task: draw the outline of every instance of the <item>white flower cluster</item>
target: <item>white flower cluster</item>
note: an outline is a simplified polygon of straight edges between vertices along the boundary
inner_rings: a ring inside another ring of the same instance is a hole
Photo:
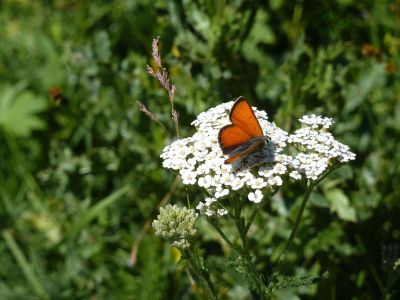
[[[315,115],[316,114],[312,114],[310,115],[306,115],[304,116],[300,119],[299,120],[301,123],[311,127],[311,128],[315,129],[322,128],[320,127],[327,129],[331,127],[333,123],[333,122],[332,118],[323,117]]]
[[[221,208],[218,208],[217,203],[217,199],[215,198],[207,197],[204,202],[200,202],[195,209],[199,210],[200,214],[208,217],[223,216],[227,214],[228,213],[225,209]]]
[[[349,147],[335,140],[331,133],[322,131],[312,125],[296,130],[293,134],[289,136],[288,143],[292,143],[296,144],[301,145],[307,150],[312,152],[324,158],[331,159],[336,159],[340,162],[344,163],[355,159],[355,154],[349,151]]]
[[[189,209],[184,207],[180,207],[176,205],[169,204],[164,208],[160,208],[160,212],[156,220],[153,221],[152,225],[155,230],[156,235],[173,242],[172,243],[173,245],[181,249],[185,249],[190,247],[190,238],[195,235],[197,231],[194,227],[197,215],[193,209]]]
[[[300,120],[304,127],[290,135],[269,121],[266,113],[253,108],[256,116],[265,134],[271,142],[265,144],[263,149],[232,164],[224,164],[225,158],[218,143],[218,133],[221,128],[230,123],[228,116],[234,102],[230,102],[221,104],[202,113],[192,123],[196,128],[196,132],[193,136],[177,141],[166,147],[161,155],[164,167],[179,171],[184,184],[195,184],[206,189],[214,199],[222,198],[233,192],[238,191],[245,193],[251,202],[258,203],[263,199],[263,189],[274,190],[283,184],[288,177],[297,180],[304,178],[315,180],[335,162],[343,163],[354,159],[355,155],[344,145],[335,140],[331,134],[325,131],[332,125],[332,120],[315,115],[305,116]],[[198,209],[205,212],[211,205],[206,205],[207,201]],[[295,155],[290,154],[295,150]]]

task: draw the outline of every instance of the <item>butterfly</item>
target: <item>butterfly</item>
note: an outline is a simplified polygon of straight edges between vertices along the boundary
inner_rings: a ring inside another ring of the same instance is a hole
[[[67,101],[68,99],[64,96],[63,92],[59,87],[55,86],[56,87],[51,87],[48,91],[48,93],[51,99],[55,104],[59,105],[63,102]]]
[[[239,159],[247,156],[262,149],[267,140],[262,129],[253,110],[248,102],[244,97],[240,96],[233,105],[229,114],[229,118],[232,124],[227,125],[220,129],[218,136],[218,141],[224,155],[229,155],[229,158],[225,160],[225,164],[229,164],[234,162]]]

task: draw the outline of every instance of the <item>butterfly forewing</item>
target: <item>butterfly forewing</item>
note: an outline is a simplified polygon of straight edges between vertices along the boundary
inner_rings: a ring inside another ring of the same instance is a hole
[[[264,134],[262,129],[251,107],[247,101],[244,97],[239,97],[234,104],[231,110],[230,115],[230,119],[233,125],[237,126],[239,128],[243,131],[247,133],[251,137],[262,137]]]
[[[228,154],[236,148],[250,140],[252,137],[246,132],[241,129],[241,128],[232,124],[224,127],[220,130],[218,138],[219,143],[222,150],[224,154]]]

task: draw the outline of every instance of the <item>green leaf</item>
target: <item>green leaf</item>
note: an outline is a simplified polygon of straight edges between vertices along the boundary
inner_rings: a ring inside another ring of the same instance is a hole
[[[8,85],[0,86],[0,126],[6,131],[16,136],[27,137],[33,130],[45,128],[45,124],[38,114],[46,109],[46,99],[38,96],[29,91],[24,90],[24,83],[20,83],[14,86]]]
[[[131,188],[130,185],[125,185],[111,194],[101,200],[93,206],[86,211],[79,220],[73,227],[71,230],[71,236],[76,237],[80,233],[82,229],[101,213],[104,210],[113,204],[128,192],[129,192]]]
[[[280,289],[289,287],[293,287],[306,286],[312,285],[328,279],[329,277],[329,272],[327,271],[320,276],[305,276],[301,277],[289,276],[280,276],[279,279],[278,283],[276,284],[276,288]]]
[[[361,74],[356,83],[350,84],[343,89],[343,95],[346,99],[346,103],[344,109],[345,112],[351,112],[362,104],[367,97],[371,95],[376,89],[384,85],[386,80],[385,65],[380,63],[375,63],[366,67],[364,72]]]
[[[355,222],[356,220],[356,215],[355,210],[354,208],[350,206],[349,199],[343,192],[342,190],[338,189],[331,189],[325,191],[325,195],[327,199],[330,203],[330,207],[331,211],[336,212],[340,219],[348,221],[352,221]]]

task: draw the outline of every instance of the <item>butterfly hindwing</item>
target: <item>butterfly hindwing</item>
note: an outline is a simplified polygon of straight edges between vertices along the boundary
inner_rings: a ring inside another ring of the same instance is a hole
[[[255,152],[263,146],[265,142],[264,137],[260,137],[256,138],[253,138],[249,141],[244,144],[240,145],[232,150],[229,154],[229,158],[224,162],[228,164],[231,163],[242,157],[244,157],[250,154]]]
[[[231,156],[227,159],[225,161],[226,164],[228,164],[232,163],[237,160],[241,157],[240,154],[235,154],[237,155]]]

